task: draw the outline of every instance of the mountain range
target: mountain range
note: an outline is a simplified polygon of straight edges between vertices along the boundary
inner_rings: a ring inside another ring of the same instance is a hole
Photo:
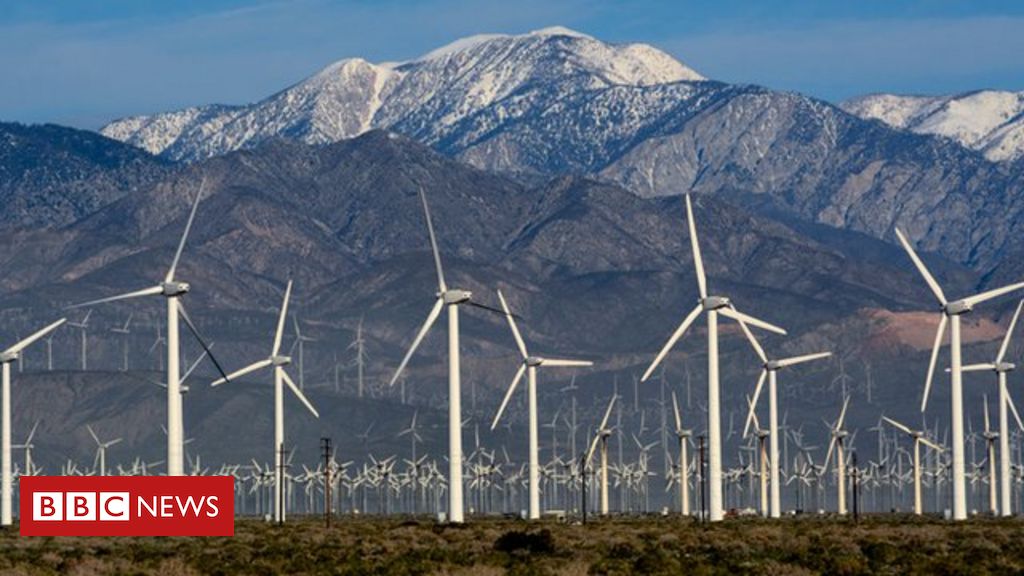
[[[429,308],[436,287],[417,190],[429,197],[450,284],[473,290],[479,300],[493,305],[500,287],[518,314],[532,349],[599,360],[597,369],[578,373],[584,419],[596,416],[608,395],[640,373],[697,296],[680,193],[692,192],[710,282],[744,310],[787,326],[791,337],[764,339],[772,354],[834,349],[857,384],[851,424],[874,425],[880,410],[913,421],[935,321],[930,294],[893,238],[897,223],[908,232],[949,294],[963,294],[1024,275],[1021,161],[996,161],[948,137],[888,124],[803,95],[709,80],[656,48],[640,44],[612,45],[562,27],[515,36],[489,35],[464,39],[408,62],[375,64],[346,59],[273,96],[251,105],[211,105],[114,121],[99,134],[53,126],[0,125],[0,242],[9,247],[0,257],[0,335],[10,341],[71,303],[150,285],[165,273],[194,196],[205,181],[203,201],[180,270],[194,288],[187,298],[192,313],[229,369],[265,354],[284,283],[296,280],[294,317],[318,342],[309,346],[306,369],[312,401],[325,407],[322,423],[303,422],[303,430],[333,435],[347,451],[360,449],[352,431],[409,414],[395,404],[396,390],[380,390]],[[32,350],[14,402],[33,406],[16,414],[17,430],[43,416],[47,435],[79,443],[51,446],[54,453],[79,453],[90,439],[80,431],[83,421],[123,430],[130,448],[154,450],[161,438],[150,426],[160,392],[141,378],[117,374],[122,341],[107,330],[134,313],[133,361],[154,372],[157,358],[146,353],[160,324],[158,307],[134,302],[96,308],[89,338],[95,373],[74,372],[79,333],[65,328],[57,338],[58,371],[40,372],[41,351]],[[232,452],[243,460],[266,451],[267,419],[253,419],[253,434],[237,435],[237,422],[268,401],[257,381],[213,392],[201,383],[213,372],[204,365],[190,394],[187,427],[210,439],[198,449],[219,454],[216,440],[234,432]],[[474,309],[464,318],[464,368],[475,420],[486,421],[518,361],[503,319]],[[800,371],[782,393],[795,418],[816,424],[837,406],[836,361]],[[435,335],[412,364],[409,379],[428,426],[442,426],[444,343]],[[738,333],[724,327],[723,396],[728,412],[739,415],[759,366]],[[334,390],[336,373],[350,374],[348,344],[361,321],[366,329],[375,399],[352,399],[350,378]],[[964,331],[970,354],[987,354],[1013,306],[1005,301],[973,316]],[[666,377],[675,389],[702,376],[700,326],[667,361]],[[573,374],[555,372],[540,393],[555,406],[565,406],[560,388]],[[659,405],[649,402],[628,416],[655,418]],[[697,385],[687,418],[695,418],[703,393]],[[398,450],[394,436],[381,437],[382,449]],[[946,390],[939,386],[932,406],[941,406]],[[511,419],[522,418],[522,405],[513,402]],[[134,381],[149,393],[125,391]]]
[[[316,144],[332,142],[379,128],[400,133],[477,167],[534,181],[564,174],[585,175],[622,186],[640,196],[672,195],[687,192],[715,194],[739,203],[765,205],[806,220],[861,232],[892,242],[894,225],[900,224],[921,247],[974,267],[985,274],[1024,249],[1020,199],[1024,196],[1019,168],[992,160],[945,137],[920,134],[861,118],[831,104],[801,95],[708,80],[661,51],[643,44],[611,45],[561,27],[515,36],[496,35],[468,38],[408,62],[372,64],[360,59],[342,60],[285,90],[253,104],[241,106],[208,106],[111,122],[101,132],[172,160],[195,161],[282,137]]]
[[[940,96],[911,96],[888,94],[873,94],[845,101],[840,105],[844,110],[863,118],[879,120],[893,127],[910,130],[916,133],[937,135],[949,138],[968,148],[982,152],[989,159],[995,161],[1015,160],[1024,156],[1024,91],[1019,92],[988,90],[980,90],[961,94]]]

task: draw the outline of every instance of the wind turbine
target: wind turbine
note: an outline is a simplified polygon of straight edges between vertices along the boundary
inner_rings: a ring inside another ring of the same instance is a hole
[[[417,443],[422,443],[423,439],[418,432],[419,429],[417,425],[418,410],[415,410],[409,427],[399,432],[396,437],[400,438],[400,437],[408,435],[410,436],[411,444],[411,460],[413,463],[417,462],[417,453],[416,449]]]
[[[466,290],[450,288],[446,284],[437,243],[425,194],[421,188],[419,194],[422,202],[438,280],[438,290],[435,303],[390,382],[389,387],[394,385],[426,335],[439,317],[443,308],[447,308],[448,315],[449,421],[449,475],[448,479],[449,511],[448,521],[454,523],[460,523],[464,521],[462,441],[460,356],[459,343],[459,305],[468,305],[494,312],[500,312],[486,306],[471,301],[472,293]]]
[[[122,438],[118,438],[105,442],[101,441],[91,426],[87,425],[87,429],[97,445],[97,450],[94,462],[94,468],[98,462],[100,476],[106,476],[106,451],[108,448],[121,442]]]
[[[364,374],[365,376],[365,363],[368,358],[365,351],[365,340],[363,334],[363,318],[361,317],[357,326],[356,335],[355,340],[347,346],[347,350],[355,349],[355,356],[354,361],[357,368],[357,398],[363,398],[365,393]],[[403,405],[404,403],[404,393],[403,395]]]
[[[301,332],[299,323],[296,317],[292,317],[293,322],[295,337],[293,348],[297,345],[299,354],[298,360],[299,376],[299,388],[304,390],[304,346],[305,342],[316,342],[316,339],[305,335]]]
[[[599,443],[601,447],[600,494],[600,513],[605,516],[609,514],[608,481],[608,464],[607,441],[611,434],[611,430],[607,428],[607,424],[618,395],[613,394],[602,420],[596,431],[585,458],[581,472],[583,476],[583,481],[586,482],[586,469]]]
[[[778,413],[777,384],[777,372],[782,369],[831,356],[831,352],[822,352],[781,359],[769,359],[758,341],[742,320],[739,325],[762,362],[762,370],[757,383],[750,406],[743,435],[747,436],[760,394],[766,378],[769,384],[769,428],[770,496],[770,518],[781,518],[781,490]]]
[[[285,366],[291,363],[291,357],[279,355],[283,337],[292,285],[289,280],[286,290],[270,355],[266,358],[214,381],[211,386],[217,386],[267,367],[273,367],[274,383],[274,402],[275,442],[274,446],[276,478],[280,487],[284,484],[284,427],[283,386],[286,385],[315,417],[319,418],[319,414],[285,370]],[[275,522],[285,521],[285,505],[281,498],[281,490],[275,490]]]
[[[690,513],[689,490],[689,476],[688,443],[689,439],[692,434],[691,430],[683,428],[680,412],[675,391],[672,391],[672,398],[676,428],[675,433],[679,442],[679,458],[678,462],[679,470],[680,498],[680,508],[682,516],[688,516]]]
[[[121,369],[124,373],[128,371],[129,362],[129,339],[131,332],[130,327],[134,314],[130,313],[124,325],[111,328],[111,332],[122,335],[123,360]]]
[[[502,293],[498,289],[498,297],[522,358],[520,366],[508,389],[500,407],[493,420],[491,430],[495,429],[514,391],[525,373],[527,374],[527,385],[529,421],[529,519],[535,520],[540,518],[540,475],[538,437],[538,412],[536,387],[538,367],[585,367],[594,365],[589,361],[544,358],[530,355]]]
[[[998,385],[999,438],[1000,501],[999,510],[1001,516],[1012,516],[1011,496],[1012,490],[1008,420],[1008,408],[1012,411],[1020,428],[1024,431],[1024,427],[1014,405],[1007,388],[1007,374],[1015,369],[1015,364],[1004,361],[1014,329],[1024,304],[1022,299],[1015,311],[994,362],[968,365],[962,367],[963,372],[986,371],[992,371],[996,373]],[[986,404],[986,420],[987,418],[987,402]]]
[[[836,455],[837,489],[837,508],[838,514],[843,515],[847,514],[846,500],[845,439],[848,434],[844,427],[845,418],[850,398],[846,396],[839,417],[833,425],[829,426],[831,438],[822,471],[827,471],[833,450]]]
[[[183,320],[193,335],[207,353],[219,372],[224,375],[223,370],[200,335],[185,309],[181,298],[190,291],[190,285],[174,277],[205,187],[205,178],[194,201],[182,236],[173,260],[161,284],[137,291],[100,299],[72,306],[69,308],[80,308],[106,303],[142,297],[159,295],[165,298],[167,307],[167,348],[168,352],[167,373],[167,430],[167,475],[172,476],[180,476],[185,474],[184,468],[183,419],[180,383],[179,317]]]
[[[34,424],[26,440],[22,444],[11,446],[15,449],[23,449],[25,453],[25,466],[24,471],[20,474],[23,476],[32,476],[35,467],[32,458],[32,450],[34,449],[34,445],[32,442],[39,423],[38,419]]]
[[[920,446],[923,444],[939,452],[943,451],[942,447],[928,439],[924,431],[913,430],[905,425],[882,415],[882,420],[909,435],[914,440],[913,463],[914,489],[914,514],[921,515],[923,511],[922,499],[921,478]]]
[[[11,364],[16,361],[27,347],[65,323],[66,319],[62,318],[0,353],[0,365],[2,365],[2,393],[0,393],[0,402],[2,402],[2,422],[0,422],[0,446],[2,462],[0,466],[0,525],[7,526],[12,525],[12,486],[11,421]]]
[[[1024,287],[1024,282],[1009,285],[957,300],[952,302],[948,301],[942,289],[913,249],[903,233],[897,227],[895,231],[899,240],[940,305],[941,315],[931,355],[922,402],[921,411],[925,411],[939,351],[948,322],[950,326],[952,438],[953,520],[965,520],[967,516],[967,503],[965,469],[962,375],[961,336],[961,316],[972,311],[976,305],[993,299]]]
[[[708,419],[709,515],[710,521],[722,521],[724,511],[723,497],[719,378],[718,319],[719,315],[773,332],[785,335],[784,329],[737,311],[729,298],[722,296],[709,296],[704,268],[689,193],[685,198],[690,239],[699,292],[699,302],[685,318],[658,354],[640,381],[645,382],[702,311],[706,314],[708,330]]]
[[[762,516],[768,517],[770,513],[769,508],[768,481],[768,454],[765,440],[774,435],[768,430],[761,428],[754,407],[754,400],[749,396],[747,396],[749,414],[753,421],[753,430],[758,442],[757,448],[759,469],[758,474],[759,480],[761,512]],[[742,435],[747,438],[750,431],[749,424]]]
[[[87,336],[88,324],[93,310],[89,309],[81,321],[77,322],[69,322],[68,326],[79,329],[80,331],[80,337],[81,371],[87,371]]]

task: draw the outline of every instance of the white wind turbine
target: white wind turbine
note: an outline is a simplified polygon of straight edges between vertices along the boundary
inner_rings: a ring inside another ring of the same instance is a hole
[[[127,372],[129,368],[129,349],[131,329],[130,328],[134,313],[130,313],[124,325],[111,328],[111,333],[120,334],[122,339],[122,349],[123,355],[121,372]]]
[[[285,366],[291,363],[291,357],[279,355],[285,327],[292,285],[289,280],[285,293],[270,356],[212,382],[212,386],[216,386],[268,367],[273,367],[274,383],[274,421],[275,439],[274,446],[276,478],[280,487],[284,484],[285,466],[283,449],[285,440],[284,428],[283,388],[285,384],[315,417],[319,418],[319,414],[285,370]],[[275,490],[275,521],[282,523],[285,519],[285,505],[281,498],[281,490]]]
[[[89,322],[92,312],[91,308],[86,314],[80,322],[68,322],[68,326],[75,328],[80,330],[80,353],[81,357],[80,361],[81,371],[87,371],[87,334]]]
[[[609,418],[618,396],[617,394],[613,394],[600,424],[596,430],[584,461],[582,470],[583,482],[586,482],[586,470],[599,443],[601,448],[600,477],[600,513],[606,517],[609,513],[608,482],[608,462],[607,441],[612,432],[607,426]]]
[[[293,344],[293,350],[297,345],[298,351],[298,358],[299,378],[298,382],[299,388],[304,390],[304,355],[305,342],[316,342],[317,339],[304,335],[301,331],[298,319],[294,316],[292,317],[293,323],[295,340]]]
[[[768,430],[761,428],[760,424],[756,415],[754,400],[749,396],[747,396],[749,414],[753,422],[753,431],[756,436],[758,443],[757,449],[759,469],[758,474],[759,480],[761,511],[762,516],[768,517],[770,512],[769,508],[768,479],[768,453],[765,440],[775,435]],[[744,432],[743,437],[748,437],[750,430],[749,424]],[[774,465],[775,460],[771,459]]]
[[[1012,412],[1020,428],[1024,431],[1024,427],[1009,394],[1007,386],[1007,374],[1015,369],[1015,364],[1005,361],[1005,359],[1014,329],[1024,304],[1024,299],[1018,305],[1009,325],[994,362],[967,365],[962,367],[963,372],[984,371],[991,371],[996,374],[998,386],[999,436],[1000,503],[999,510],[1002,516],[1012,516],[1011,494],[1012,490],[1010,456],[1008,416],[1008,409]],[[987,418],[987,403],[986,405],[986,420]]]
[[[437,299],[426,320],[418,332],[404,358],[389,383],[389,387],[393,386],[402,374],[406,366],[426,335],[439,317],[443,308],[447,307],[448,316],[449,422],[449,452],[448,456],[449,468],[448,486],[449,504],[449,522],[460,523],[464,521],[461,398],[460,353],[459,346],[459,305],[468,305],[494,312],[501,312],[471,301],[472,293],[466,290],[450,288],[446,284],[437,243],[425,194],[420,188],[419,193],[422,202],[438,280]]]
[[[680,498],[680,508],[682,516],[687,516],[690,514],[689,491],[689,475],[688,444],[692,431],[683,427],[679,408],[675,391],[672,391],[672,398],[676,428],[675,433],[679,442],[679,458],[678,462],[679,470]]]
[[[0,365],[2,365],[2,393],[0,393],[0,403],[2,403],[2,422],[0,422],[0,445],[2,464],[0,468],[0,525],[7,526],[11,525],[13,520],[12,505],[12,491],[11,394],[11,364],[16,361],[27,347],[48,334],[67,321],[62,318],[0,353]]]
[[[951,383],[951,430],[953,497],[953,520],[966,520],[967,514],[964,439],[961,339],[961,316],[972,311],[976,305],[993,299],[1024,287],[1024,282],[1013,284],[950,302],[946,298],[942,289],[913,249],[902,232],[896,228],[896,235],[941,306],[941,315],[931,355],[922,402],[921,411],[925,411],[939,351],[944,337],[947,323],[950,323]]]
[[[665,344],[643,376],[641,382],[645,382],[702,311],[706,313],[708,332],[708,447],[709,520],[721,521],[724,513],[720,412],[718,331],[718,319],[719,315],[773,332],[784,335],[786,330],[739,312],[728,298],[723,296],[709,296],[704,268],[689,193],[685,198],[690,239],[699,292],[698,302]]]
[[[94,469],[98,464],[99,476],[106,476],[106,451],[108,448],[121,442],[122,438],[118,438],[105,442],[101,441],[91,426],[87,425],[87,429],[97,445],[97,451],[94,460]]]
[[[822,469],[823,474],[827,469],[834,451],[836,455],[837,493],[837,513],[844,516],[847,512],[846,497],[846,472],[845,449],[845,440],[848,434],[844,427],[845,417],[849,403],[850,397],[846,396],[839,417],[834,424],[829,426],[831,439],[825,460]]]
[[[885,416],[881,416],[883,420],[896,428],[909,435],[914,440],[913,463],[914,493],[914,514],[921,515],[923,511],[921,480],[922,476],[921,472],[920,447],[922,444],[939,452],[943,451],[942,447],[928,439],[924,431],[913,430],[905,425]]]
[[[12,446],[13,449],[19,449],[24,450],[25,456],[25,467],[21,474],[23,476],[30,476],[34,475],[35,467],[32,458],[32,451],[34,448],[33,440],[39,423],[38,419],[34,424],[26,440],[21,444]]]
[[[769,359],[760,344],[742,320],[740,326],[762,363],[762,370],[755,388],[744,430],[744,437],[746,437],[766,378],[769,385],[769,426],[770,498],[770,517],[775,518],[781,517],[781,486],[777,388],[777,374],[779,370],[831,356],[831,352],[822,352],[781,359]]]
[[[180,476],[185,474],[184,469],[183,420],[180,384],[179,317],[185,321],[186,325],[203,348],[209,353],[209,348],[201,337],[186,311],[181,298],[190,291],[190,285],[174,277],[205,187],[205,178],[193,203],[187,222],[172,263],[161,284],[145,289],[75,305],[70,308],[90,307],[94,305],[142,297],[159,295],[165,298],[167,307],[167,349],[168,353],[167,372],[167,430],[167,472],[169,476]],[[223,371],[213,355],[209,354],[211,360],[223,376]]]
[[[542,367],[585,367],[594,365],[589,361],[544,358],[530,355],[502,293],[499,289],[498,296],[503,310],[522,358],[520,366],[492,422],[491,431],[495,429],[514,391],[525,373],[527,374],[527,386],[529,421],[529,520],[540,519],[540,473],[538,439],[538,414],[536,384],[537,380],[537,368]]]

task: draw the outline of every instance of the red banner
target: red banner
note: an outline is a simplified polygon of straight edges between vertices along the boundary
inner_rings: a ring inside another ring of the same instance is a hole
[[[229,476],[185,476],[177,477],[155,476],[41,476],[20,478],[20,535],[25,536],[234,536],[234,479]]]

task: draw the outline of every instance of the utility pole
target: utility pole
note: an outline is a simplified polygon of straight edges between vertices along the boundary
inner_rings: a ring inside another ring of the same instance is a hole
[[[331,437],[321,437],[321,448],[324,460],[324,503],[325,527],[329,530],[332,516],[331,503],[331,464],[330,460],[331,456]]]
[[[859,520],[859,490],[860,486],[859,481],[859,469],[857,465],[857,453],[854,451],[851,455],[851,463],[853,468],[852,472],[853,482],[852,505],[853,503],[853,519],[856,524]]]

